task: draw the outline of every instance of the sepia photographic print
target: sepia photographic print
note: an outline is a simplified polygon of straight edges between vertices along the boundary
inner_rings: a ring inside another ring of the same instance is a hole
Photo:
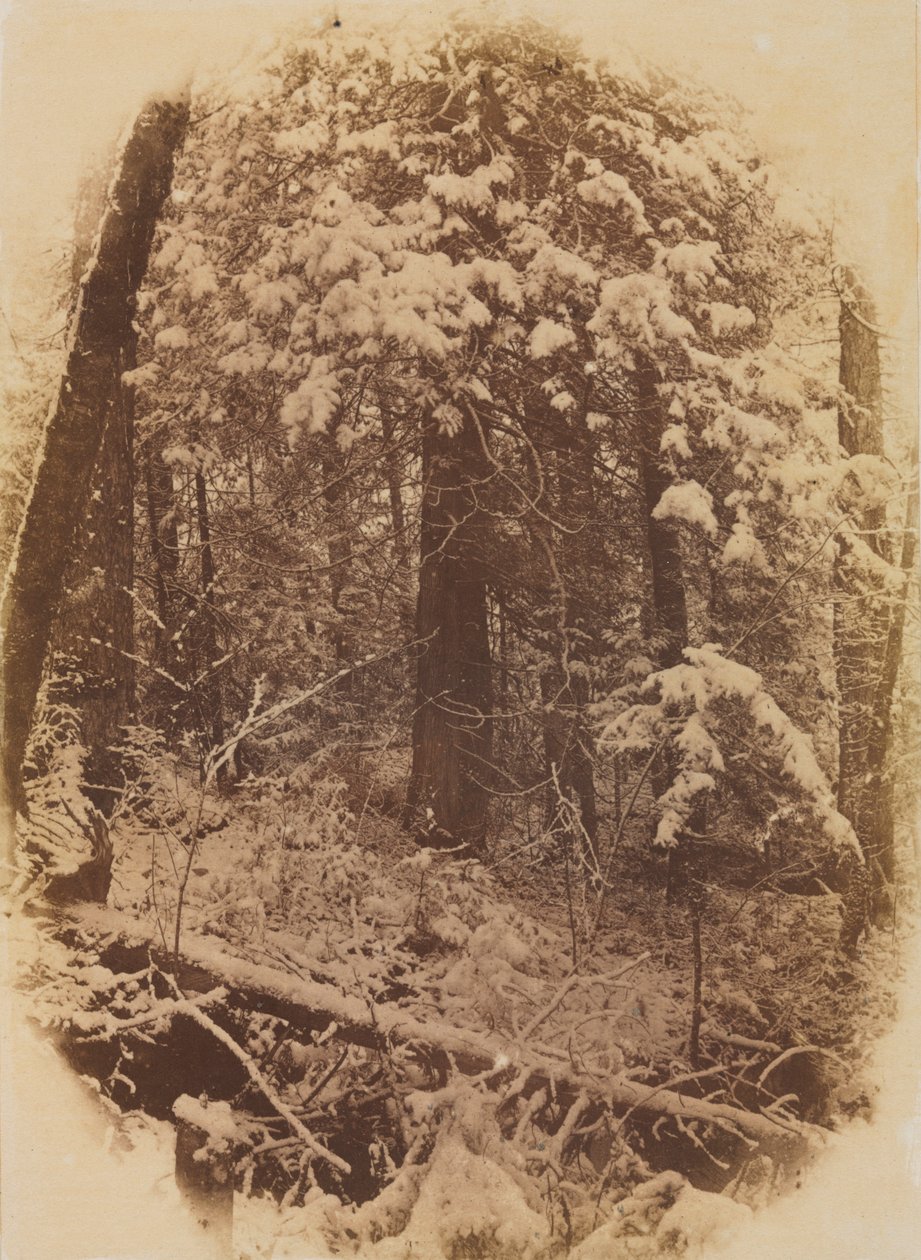
[[[921,967],[917,788],[921,734],[918,472],[915,5],[903,0],[591,0],[587,3],[224,3],[220,0],[10,0],[3,16],[0,227],[0,596],[1,1253],[8,1260],[911,1260],[921,1252]]]

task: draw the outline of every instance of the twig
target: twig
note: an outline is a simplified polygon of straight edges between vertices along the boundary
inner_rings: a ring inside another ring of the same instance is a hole
[[[619,820],[617,831],[610,845],[602,881],[602,887],[591,933],[587,947],[588,954],[593,950],[600,926],[609,885],[609,877],[615,857],[627,823],[635,806],[640,791],[647,778],[664,743],[664,739],[657,743],[643,767],[640,775],[628,802],[625,812]]]
[[[691,1024],[689,1038],[689,1058],[692,1066],[696,1071],[700,1065],[700,1034],[702,1010],[701,1004],[703,964],[701,940],[701,912],[700,899],[699,894],[692,897],[690,907],[692,935],[693,963],[693,987]]]
[[[318,1142],[286,1104],[278,1097],[261,1071],[251,1058],[228,1033],[207,1016],[199,1007],[190,1004],[182,1006],[182,1010],[207,1030],[231,1052],[242,1065],[252,1081],[275,1110],[286,1121],[297,1136],[312,1152],[338,1170],[348,1175],[352,1170],[348,1163]]]
[[[348,1056],[349,1048],[347,1044],[339,1057],[318,1082],[302,1100],[302,1106],[306,1107],[311,1101],[317,1097],[336,1074],[343,1064]]]

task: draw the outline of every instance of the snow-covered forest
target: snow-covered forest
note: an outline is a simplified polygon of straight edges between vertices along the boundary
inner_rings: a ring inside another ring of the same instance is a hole
[[[625,51],[606,55],[531,19],[487,22],[483,16],[358,30],[338,21],[282,37],[241,65],[155,97],[85,169],[40,321],[11,334],[4,382],[2,732],[9,1006],[31,1026],[28,1054],[51,1047],[81,1079],[116,1166],[133,1156],[158,1169],[163,1248],[152,1215],[135,1254],[400,1260],[590,1260],[743,1254],[739,1233],[874,1110],[873,1050],[895,1019],[917,902],[916,799],[919,723],[917,426],[905,343],[894,332],[828,198],[792,186],[752,140],[737,100]],[[187,1253],[176,1222],[205,1226]]]

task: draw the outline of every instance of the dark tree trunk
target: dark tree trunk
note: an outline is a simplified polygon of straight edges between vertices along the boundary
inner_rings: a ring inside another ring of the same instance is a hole
[[[120,377],[133,340],[132,325],[136,292],[144,274],[159,211],[170,187],[174,155],[183,138],[188,118],[188,104],[160,102],[141,113],[123,153],[101,224],[96,252],[88,266],[73,322],[69,354],[58,398],[46,425],[41,456],[17,542],[4,595],[0,624],[4,630],[2,715],[4,804],[12,838],[14,810],[26,807],[22,786],[22,764],[53,620],[60,603],[64,575],[72,553],[76,530],[86,511],[93,473],[105,429],[118,406]]]
[[[329,564],[329,580],[330,598],[335,617],[333,628],[333,644],[337,670],[351,664],[355,657],[354,634],[354,612],[351,606],[353,575],[351,523],[349,517],[349,499],[353,484],[347,468],[347,460],[337,446],[334,438],[324,438],[322,459],[323,493]],[[337,685],[338,694],[347,700],[353,693],[353,674],[346,674]]]
[[[167,657],[172,641],[171,626],[174,614],[173,607],[179,558],[178,533],[175,514],[174,491],[172,473],[163,460],[160,448],[149,438],[144,447],[145,488],[150,548],[153,566],[157,613],[159,624],[155,626],[154,643],[159,665],[168,668],[172,663]]]
[[[121,778],[116,746],[133,713],[135,692],[133,591],[134,579],[134,389],[118,380],[112,412],[105,429],[92,482],[91,502],[65,582],[66,594],[52,638],[52,647],[66,657],[74,680],[73,700],[80,713],[82,742],[88,754],[84,766],[88,796],[106,814],[113,808]],[[74,310],[79,299],[80,283],[91,254],[92,238],[104,211],[109,172],[98,168],[83,180],[78,194],[71,265]],[[122,354],[123,370],[136,367],[136,338],[131,328],[126,336]]]
[[[400,626],[407,641],[411,638],[414,630],[414,612],[410,578],[410,542],[407,536],[406,517],[402,488],[402,480],[399,456],[396,448],[394,426],[385,402],[381,410],[381,429],[384,446],[384,462],[394,539],[393,550],[395,571],[394,579],[397,595]]]
[[[878,877],[873,890],[874,912],[879,916],[887,907],[888,893],[896,883],[894,791],[894,777],[888,764],[893,744],[893,706],[902,658],[906,616],[915,570],[919,523],[919,502],[917,480],[917,448],[913,456],[910,474],[912,481],[907,500],[900,563],[904,586],[895,600],[889,623],[879,680],[874,696],[869,735],[866,774],[868,790],[872,797],[872,814],[868,819],[868,856],[873,867],[878,869]]]
[[[871,898],[878,908],[884,899],[886,881],[891,882],[891,854],[880,853],[876,829],[876,813],[889,733],[875,724],[884,717],[877,710],[878,698],[886,688],[882,677],[890,629],[887,603],[878,581],[859,556],[859,540],[879,556],[885,556],[885,507],[876,507],[860,513],[839,536],[835,565],[835,648],[838,697],[839,753],[837,808],[852,823],[869,869]],[[848,291],[842,298],[839,319],[840,356],[839,377],[843,395],[838,414],[838,441],[848,456],[863,454],[880,456],[883,452],[882,392],[879,347],[873,303],[852,272],[844,271],[840,276]]]
[[[641,423],[639,458],[646,521],[654,619],[653,628],[658,644],[656,656],[661,667],[669,668],[681,662],[689,637],[689,630],[681,543],[677,528],[666,520],[659,520],[652,514],[673,479],[661,461],[660,448],[665,422],[658,390],[659,376],[652,364],[642,363],[638,369],[636,381]],[[699,800],[689,817],[687,833],[678,837],[678,845],[669,850],[667,896],[671,901],[687,892],[694,836],[704,833],[706,822],[706,802]],[[672,748],[665,749],[651,777],[655,795],[660,797],[674,779],[678,762]]]
[[[688,620],[680,540],[677,528],[667,520],[655,519],[653,513],[664,493],[672,483],[672,478],[661,460],[660,445],[664,427],[661,401],[657,392],[658,375],[652,365],[644,364],[637,373],[638,397],[642,427],[639,453],[649,551],[654,619],[654,632],[661,642],[657,657],[660,664],[667,668],[679,663],[688,641]]]
[[[67,616],[71,631],[68,637],[76,650],[77,670],[84,680],[78,695],[83,741],[88,753],[86,771],[88,794],[105,813],[115,804],[111,789],[120,785],[119,762],[116,747],[124,725],[132,719],[135,693],[133,587],[134,583],[133,402],[130,389],[118,383],[116,402],[102,442],[97,467],[99,497],[94,500],[86,532],[80,567],[82,580]],[[126,366],[134,361],[130,352],[125,358]]]
[[[407,819],[415,828],[420,843],[440,847],[465,846],[471,853],[484,849],[492,743],[492,687],[483,542],[486,524],[477,498],[483,463],[481,436],[475,417],[467,415],[459,432],[451,435],[441,431],[436,419],[425,419],[422,452],[421,561],[416,628],[421,643],[418,649],[412,771],[407,802]]]
[[[577,862],[580,854],[592,872],[596,870],[598,818],[594,777],[594,742],[586,715],[590,696],[588,675],[589,649],[593,635],[586,591],[591,592],[593,564],[594,478],[595,439],[584,421],[546,414],[538,432],[546,457],[539,479],[544,489],[532,527],[532,536],[538,545],[537,566],[548,574],[549,588],[546,608],[537,615],[545,630],[547,658],[540,677],[543,718],[543,739],[548,785],[548,821],[551,829],[567,846],[567,853]]]
[[[201,469],[197,469],[194,478],[196,509],[200,555],[201,593],[198,607],[193,620],[192,637],[199,678],[197,699],[205,757],[223,744],[225,734],[221,672],[218,662],[220,655],[217,610],[215,604],[216,573],[211,538],[211,532],[206,480]],[[227,777],[227,764],[221,764],[216,775],[218,785],[223,786]]]

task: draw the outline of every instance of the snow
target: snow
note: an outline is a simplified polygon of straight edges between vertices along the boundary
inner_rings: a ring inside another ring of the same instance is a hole
[[[665,1252],[677,1251],[688,1260],[706,1260],[714,1248],[723,1245],[740,1226],[751,1221],[751,1209],[726,1197],[697,1190],[691,1186],[685,1186],[673,1206],[666,1211],[659,1223],[656,1233],[656,1240]]]
[[[300,430],[304,429],[309,433],[321,432],[327,429],[340,407],[339,383],[337,374],[330,369],[330,360],[325,356],[318,356],[312,359],[308,373],[294,392],[287,395],[282,405],[281,416],[282,423],[289,429],[289,441],[295,441]]]
[[[872,1077],[880,1090],[871,1122],[855,1121],[834,1139],[826,1153],[803,1177],[803,1187],[758,1212],[751,1221],[739,1224],[726,1239],[706,1252],[706,1260],[776,1260],[778,1256],[807,1257],[811,1260],[916,1260],[921,1232],[921,1067],[918,1056],[921,1031],[921,935],[909,942],[898,1024],[876,1045]]]
[[[276,150],[283,155],[296,158],[301,158],[318,153],[325,147],[329,140],[329,135],[326,126],[318,120],[310,120],[298,127],[280,131],[273,137],[273,143]]]
[[[624,177],[610,170],[603,170],[577,183],[576,190],[581,199],[588,204],[599,206],[620,212],[627,224],[636,235],[650,234],[652,230],[646,218],[643,203],[633,191]]]
[[[790,231],[809,237],[817,237],[821,234],[819,224],[808,204],[808,197],[800,190],[782,186],[775,197],[774,212],[777,217]]]
[[[237,375],[246,376],[260,372],[266,367],[270,359],[270,348],[255,341],[245,346],[243,346],[217,358],[217,366],[222,373],[229,376]]]
[[[574,410],[577,405],[576,398],[568,391],[561,391],[554,394],[549,401],[552,408],[561,412],[568,412]]]
[[[537,359],[549,357],[564,347],[574,344],[576,340],[575,335],[571,329],[552,320],[544,318],[538,321],[531,333],[529,339],[529,351],[532,358]]]
[[[752,311],[746,306],[739,307],[720,302],[711,302],[702,307],[702,312],[708,317],[713,334],[718,339],[753,327],[755,323],[755,317]]]
[[[710,197],[717,195],[718,183],[706,159],[701,152],[694,137],[690,137],[681,145],[666,137],[660,140],[656,149],[649,145],[649,156],[659,169],[679,183],[694,191],[701,190]]]
[[[685,426],[672,424],[664,429],[660,443],[660,453],[665,454],[673,454],[683,459],[690,459],[692,455]]]
[[[195,1127],[207,1134],[211,1146],[222,1143],[233,1142],[239,1138],[239,1129],[228,1102],[218,1101],[208,1102],[185,1095],[180,1095],[173,1104],[173,1114],[177,1119]]]
[[[761,374],[757,386],[758,394],[767,401],[798,412],[802,412],[804,405],[802,376],[786,364],[779,353],[774,353],[763,361]]]
[[[622,360],[624,348],[635,346],[645,350],[655,347],[661,338],[667,341],[693,337],[694,329],[690,322],[671,308],[672,295],[667,282],[661,277],[642,272],[605,281],[601,288],[598,308],[587,324],[588,330],[599,335],[603,351],[616,361]]]
[[[278,196],[304,196],[285,250],[261,235],[252,268],[224,291],[212,333],[232,351],[216,361],[226,376],[272,371],[288,377],[282,415],[291,435],[328,430],[337,422],[354,382],[342,358],[386,356],[384,374],[398,355],[441,359],[469,348],[471,330],[490,329],[483,343],[526,336],[532,358],[543,359],[576,341],[570,326],[578,306],[597,307],[588,327],[600,338],[599,355],[631,368],[651,348],[720,382],[720,391],[689,390],[686,403],[673,399],[662,452],[689,460],[698,442],[741,447],[734,475],[747,478],[754,456],[783,435],[767,417],[712,404],[727,383],[749,402],[758,393],[766,411],[803,409],[802,375],[773,350],[757,362],[689,354],[690,312],[706,342],[753,327],[752,311],[726,302],[699,303],[709,286],[730,289],[719,277],[716,242],[673,240],[706,229],[692,209],[659,225],[670,243],[657,254],[657,275],[638,273],[605,280],[589,262],[541,240],[546,204],[525,224],[516,164],[501,156],[461,177],[437,158],[426,196],[381,212],[363,202],[362,171],[400,160],[399,140],[417,142],[386,123],[354,131],[367,85],[343,76],[351,62],[379,47],[350,37],[334,56],[328,100],[314,83],[297,90],[281,111],[286,122],[311,111],[337,121],[265,132],[265,146],[295,163],[333,142],[343,183],[315,196],[322,174],[300,171],[295,185],[282,176]],[[568,1020],[589,1013],[596,1031],[581,1032],[567,1054],[546,995],[558,986],[562,949],[541,952],[523,927],[493,904],[484,923],[446,895],[414,899],[391,891],[377,865],[348,842],[309,857],[298,895],[312,882],[351,919],[344,935],[337,923],[320,962],[320,933],[303,917],[308,978],[322,967],[328,983],[286,976],[233,954],[276,944],[271,918],[279,899],[278,871],[295,871],[279,841],[248,867],[233,864],[231,846],[213,848],[193,871],[182,942],[187,952],[233,981],[259,983],[312,1009],[319,1003],[339,1021],[370,1019],[401,1050],[412,1039],[434,1038],[455,1054],[470,1053],[507,1066],[527,1049],[545,1066],[581,1064],[579,1085],[620,1073],[629,1042],[610,1036],[622,1012],[598,1013],[575,982],[564,981]],[[725,698],[742,704],[783,771],[825,809],[828,832],[851,844],[854,836],[836,813],[809,740],[796,730],[755,674],[711,649],[699,649],[675,670],[653,676],[662,701],[633,712],[624,747],[659,734],[666,705],[681,763],[676,781],[661,799],[660,838],[674,839],[696,793],[710,789],[724,762],[710,718]],[[544,1217],[481,1126],[443,1128],[425,1183],[412,1167],[387,1193],[400,1202],[402,1235],[375,1243],[381,1258],[428,1250],[433,1237],[444,1255],[480,1249],[485,1239],[515,1257],[543,1244]],[[747,1215],[725,1199],[715,1203],[671,1177],[635,1192],[631,1217],[692,1254],[715,1245]],[[381,978],[380,955],[393,944],[377,926],[387,913],[407,923],[413,916],[456,954],[425,973],[425,999],[372,1008],[361,985]],[[642,151],[668,178],[696,192],[716,187],[714,171],[736,169],[739,145],[729,135],[714,132],[681,146],[665,140]],[[580,222],[649,231],[641,204],[624,177],[589,159],[578,187]],[[176,276],[175,311],[218,292],[217,273],[187,222],[168,238],[160,259]],[[279,1256],[322,1246],[323,1219],[332,1220],[340,1205],[314,1189],[284,1223],[292,1232],[274,1251]],[[471,225],[442,207],[481,211],[510,230],[508,262],[488,259],[457,265]],[[717,535],[712,498],[697,481],[684,481],[665,496],[656,511]],[[653,121],[633,111],[630,126],[597,118],[605,149],[634,149]],[[225,157],[210,165],[200,205],[221,213],[235,162]],[[755,559],[759,544],[741,507],[723,554],[727,563]],[[218,1141],[231,1137],[230,1112],[183,1096],[176,1114],[216,1126]],[[404,48],[392,80],[429,81],[433,66]],[[620,1104],[640,1106],[647,1088],[617,1075],[610,1088]],[[612,269],[640,267],[657,243],[633,241]],[[176,351],[188,344],[188,331],[175,325],[156,332],[157,348]],[[620,1248],[616,1221],[584,1253],[607,1257]],[[178,444],[165,452],[177,464],[199,468],[203,454]],[[437,887],[442,860],[428,855],[413,868]],[[576,399],[557,381],[548,392],[556,409],[573,410]],[[467,376],[456,388],[488,401],[490,387]],[[412,155],[392,183],[433,168]],[[434,413],[448,432],[462,413],[444,402]],[[651,1005],[642,1014],[658,1036],[666,1015]],[[666,1101],[681,1116],[695,1103],[674,1093]],[[371,874],[378,893],[363,897],[358,871]],[[535,314],[526,301],[554,314],[525,333]],[[296,842],[306,848],[314,833],[304,817]],[[523,1044],[543,1021],[542,1034],[556,1044]],[[530,1111],[518,1119],[517,1136],[527,1142]],[[74,1025],[88,1029],[95,1014],[79,1011]],[[507,312],[526,310],[514,334]],[[213,939],[233,922],[233,943]],[[254,1202],[245,1209],[255,1215],[275,1208]],[[263,151],[255,145],[237,161],[251,161]],[[97,921],[121,932],[117,915]],[[590,412],[589,428],[605,422],[600,412]],[[773,961],[764,954],[753,963],[757,972]],[[83,978],[102,982],[99,972],[86,967]],[[273,125],[276,100],[264,112]],[[357,429],[340,426],[340,441]]]
[[[474,1249],[494,1248],[497,1255],[518,1260],[531,1260],[541,1254],[550,1237],[546,1218],[527,1203],[517,1182],[484,1152],[474,1153],[454,1127],[440,1134],[425,1177],[405,1228],[393,1239],[385,1239],[365,1252],[369,1260],[403,1260],[408,1255],[424,1256],[429,1260],[449,1260],[463,1246]]]
[[[658,702],[632,705],[604,727],[601,738],[625,750],[651,749],[661,739],[670,738],[682,755],[682,763],[674,782],[660,799],[661,816],[656,841],[671,847],[689,816],[694,796],[713,785],[708,770],[720,771],[721,757],[716,741],[717,730],[703,724],[721,700],[733,700],[745,707],[755,724],[758,738],[763,740],[764,755],[780,767],[791,785],[804,794],[827,836],[836,847],[856,849],[859,843],[850,823],[838,812],[826,777],[818,762],[811,738],[797,727],[765,689],[759,673],[726,655],[713,644],[699,648],[687,647],[684,651],[686,662],[648,675],[641,690],[649,695],[658,692]],[[684,712],[683,725],[676,728],[672,714],[675,709]]]
[[[176,350],[187,348],[191,343],[190,336],[186,328],[178,325],[174,325],[156,332],[154,343],[157,349]]]
[[[581,256],[549,242],[539,245],[525,270],[526,281],[524,291],[528,298],[535,301],[560,299],[569,296],[573,289],[591,290],[597,287],[600,278],[596,269]]]
[[[714,537],[718,531],[718,524],[714,514],[712,495],[694,480],[674,484],[666,488],[652,513],[654,520],[677,520],[700,529],[710,537]]]
[[[160,366],[152,361],[140,367],[123,372],[121,378],[123,385],[129,388],[141,388],[149,386],[155,383],[160,373]]]
[[[250,288],[247,295],[252,312],[257,316],[266,316],[270,318],[277,318],[285,307],[293,307],[297,304],[300,292],[300,288],[297,278],[293,276],[284,276],[274,280],[267,280],[257,284]]]
[[[448,206],[481,211],[495,205],[494,187],[507,187],[514,179],[514,169],[507,159],[497,156],[487,165],[478,166],[468,177],[453,173],[427,176],[425,181],[428,191]]]
[[[683,242],[669,249],[662,249],[658,252],[653,269],[659,274],[677,276],[689,292],[704,292],[710,279],[717,275],[716,259],[721,253],[720,243],[713,241]]]
[[[724,564],[749,564],[760,560],[763,554],[761,547],[747,523],[738,521],[731,526],[730,536],[723,549],[722,558]]]
[[[337,153],[351,153],[363,150],[372,153],[386,155],[396,162],[401,158],[401,152],[398,137],[398,130],[395,122],[389,120],[367,130],[354,132],[340,137],[337,143]]]
[[[213,1254],[198,1226],[186,1212],[173,1182],[173,1132],[170,1126],[138,1115],[117,1122],[107,1117],[95,1095],[71,1071],[48,1044],[27,1026],[23,1012],[5,993],[2,1047],[3,1108],[0,1116],[3,1156],[2,1232],[4,1257],[16,1260],[209,1260]]]

